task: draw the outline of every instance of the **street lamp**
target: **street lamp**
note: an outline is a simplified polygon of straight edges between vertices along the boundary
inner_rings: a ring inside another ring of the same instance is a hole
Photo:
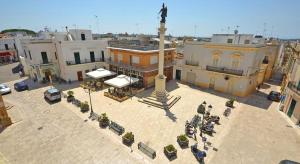
[[[92,116],[94,112],[93,109],[91,99],[91,94],[90,96],[91,90],[91,88],[89,87],[85,87],[83,88],[85,92],[89,94],[90,105],[91,107],[90,118]]]

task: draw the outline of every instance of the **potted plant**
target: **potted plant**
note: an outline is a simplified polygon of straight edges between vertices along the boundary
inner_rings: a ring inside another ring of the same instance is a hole
[[[81,112],[85,112],[89,111],[89,105],[87,101],[86,101],[80,104],[80,106]]]
[[[177,141],[178,143],[182,148],[187,147],[188,147],[189,143],[189,141],[187,137],[185,137],[187,136],[183,134],[178,136],[177,137]]]
[[[131,132],[127,132],[126,134],[122,136],[122,141],[124,144],[129,146],[132,145],[133,141],[134,143],[134,134]]]
[[[234,101],[236,100],[233,99],[231,99],[227,101],[225,105],[228,107],[233,107]]]
[[[102,113],[101,116],[100,115],[98,122],[99,120],[99,126],[103,128],[107,127],[108,126],[110,122],[106,114],[107,113]]]
[[[67,95],[67,102],[72,102],[74,99],[74,92],[70,90],[67,92],[68,97]]]
[[[164,152],[168,159],[171,160],[177,158],[177,149],[171,144],[169,145],[164,147]]]

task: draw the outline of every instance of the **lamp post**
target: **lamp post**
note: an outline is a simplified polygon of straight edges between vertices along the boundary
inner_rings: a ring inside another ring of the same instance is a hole
[[[90,118],[94,112],[93,110],[91,98],[90,92],[91,94],[91,88],[88,87],[84,87],[84,91],[89,94],[90,105],[91,107]]]

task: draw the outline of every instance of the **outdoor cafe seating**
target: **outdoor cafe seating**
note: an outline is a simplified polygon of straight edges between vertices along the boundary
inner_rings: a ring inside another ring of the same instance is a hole
[[[110,78],[116,74],[117,73],[107,70],[106,70],[102,68],[97,69],[97,70],[86,73],[87,78],[85,80],[81,85],[81,87],[85,88],[89,88],[93,90],[98,90],[103,89],[104,85],[104,81]]]
[[[140,80],[137,78],[131,77],[124,75],[118,75],[117,77],[104,81],[105,84],[111,86],[108,88],[108,92],[104,92],[104,95],[120,102],[121,102],[129,98],[131,95],[132,94],[131,85],[138,82]]]

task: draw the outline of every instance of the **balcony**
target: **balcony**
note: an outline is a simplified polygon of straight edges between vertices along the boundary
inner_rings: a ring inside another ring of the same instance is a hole
[[[243,70],[230,69],[225,67],[224,67],[208,66],[207,64],[206,69],[206,70],[216,72],[230,74],[240,76],[244,75],[243,74]]]
[[[147,72],[155,70],[159,69],[158,68],[158,62],[157,64],[153,64],[148,66],[141,66],[138,64],[129,64],[121,62],[115,62],[109,58],[105,61],[109,64],[113,66],[129,69],[142,72]],[[164,63],[164,67],[169,67],[174,65],[174,61],[169,61]]]
[[[191,66],[199,66],[199,62],[195,61],[185,61],[185,64]]]
[[[296,82],[289,82],[288,84],[288,88],[299,95],[300,97],[300,85],[298,85],[297,87]]]
[[[69,65],[85,64],[89,63],[100,62],[105,62],[105,60],[101,58],[95,58],[95,60],[93,61],[89,59],[80,60],[79,62],[73,61],[66,61],[66,64]]]

